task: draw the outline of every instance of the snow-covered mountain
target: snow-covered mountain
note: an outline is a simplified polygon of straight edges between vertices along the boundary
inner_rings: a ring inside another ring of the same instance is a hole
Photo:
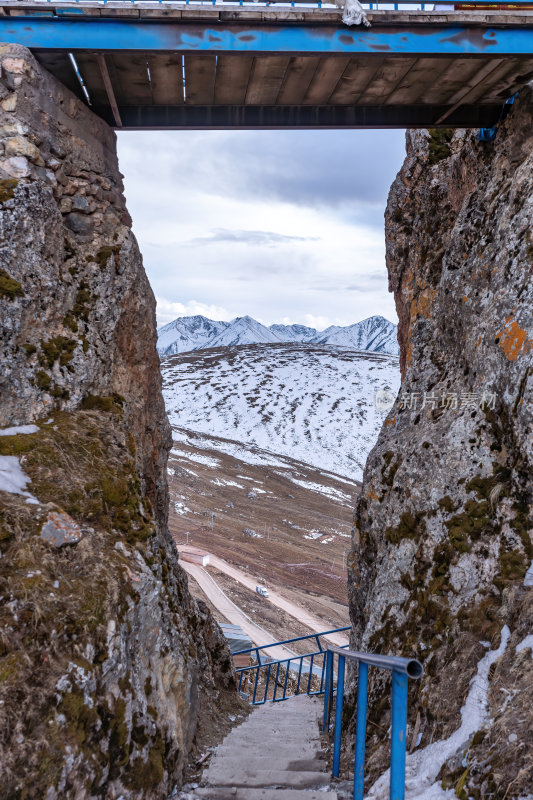
[[[157,347],[159,353],[167,355],[208,347],[208,342],[215,339],[230,323],[213,321],[201,315],[181,317],[158,329],[158,340]]]
[[[367,351],[398,355],[397,327],[382,316],[373,316],[362,321],[346,327],[332,326],[321,332],[313,328],[298,324],[288,325],[275,324],[267,327],[248,316],[238,317],[229,322],[210,320],[200,315],[188,317],[181,317],[159,329],[158,348],[159,355],[170,355],[209,348],[250,344],[261,344],[287,342],[315,343],[323,345],[333,345]]]
[[[399,347],[397,341],[397,327],[381,316],[373,316],[362,321],[346,327],[332,326],[315,336],[312,341],[322,344],[350,347],[361,350],[399,355]]]
[[[375,405],[375,391],[387,389],[396,395],[400,382],[398,357],[362,351],[343,346],[297,343],[235,346],[184,353],[166,358],[162,361],[163,391],[170,422],[176,428],[192,432],[197,436],[218,437],[216,447],[229,455],[234,454],[237,445],[250,451],[260,447],[262,460],[268,459],[273,469],[281,467],[280,456],[286,456],[348,478],[360,480],[367,455],[375,442],[383,420]]]

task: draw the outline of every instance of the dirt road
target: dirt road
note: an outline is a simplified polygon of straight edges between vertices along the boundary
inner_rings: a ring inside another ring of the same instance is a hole
[[[293,616],[312,631],[318,633],[324,630],[324,622],[301,607],[285,598],[269,588],[269,598],[264,601],[269,602]],[[214,555],[210,554],[210,563],[219,570],[248,588],[255,592],[257,582],[246,573]],[[340,646],[348,645],[348,637],[341,632],[324,637],[333,644]],[[186,569],[190,566],[197,566],[180,560],[181,565]],[[210,596],[205,587],[205,578],[202,582],[197,578],[204,591]],[[211,579],[215,587],[226,597],[215,582]],[[210,578],[207,572],[201,568],[202,572]],[[240,609],[232,604],[242,615]],[[254,637],[249,634],[254,642]],[[178,550],[182,549],[178,544]],[[239,621],[234,624],[241,624]],[[231,602],[226,598],[227,602]]]
[[[263,646],[269,644],[274,644],[277,640],[265,630],[256,624],[237,606],[232,602],[202,566],[181,560],[180,564],[198,583],[206,595],[219,611],[229,622],[240,626],[256,646]],[[296,653],[283,646],[268,647],[266,653],[273,659],[278,660],[293,657]]]

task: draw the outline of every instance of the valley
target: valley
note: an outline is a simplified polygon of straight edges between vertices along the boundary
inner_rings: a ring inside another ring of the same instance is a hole
[[[170,495],[170,529],[179,548],[187,544],[211,553],[211,563],[205,569],[222,592],[252,621],[278,640],[349,625],[346,579],[346,565],[350,544],[353,509],[359,492],[363,464],[381,426],[382,415],[375,409],[374,396],[378,389],[398,390],[399,377],[396,357],[327,345],[287,343],[243,345],[198,350],[162,358],[165,403],[173,429],[173,444],[168,463]],[[190,569],[189,582],[193,594],[206,601],[219,621],[229,619],[203,591],[211,585],[204,572],[203,589],[198,582],[199,571]],[[300,610],[293,614],[255,593],[255,584],[262,584]],[[319,622],[314,626],[301,620],[308,613]]]
[[[168,474],[171,499],[169,525],[177,545],[188,544],[202,549],[241,569],[256,583],[261,583],[323,620],[323,629],[345,626],[348,620],[345,560],[349,549],[353,503],[359,491],[359,484],[286,457],[273,458],[273,454],[255,448],[247,450],[242,444],[174,428],[174,447],[169,457]],[[311,630],[246,587],[211,564],[206,569],[230,598],[260,625],[279,639],[310,634]],[[220,448],[229,443],[240,449],[242,458],[222,452]],[[193,592],[207,600],[199,587],[191,586]],[[215,607],[215,616],[223,622]]]

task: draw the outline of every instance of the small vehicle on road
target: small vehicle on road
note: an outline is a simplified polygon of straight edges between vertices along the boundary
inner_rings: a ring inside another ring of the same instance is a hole
[[[269,596],[268,590],[267,590],[265,586],[260,585],[256,585],[256,593],[257,593],[263,597],[268,598]]]

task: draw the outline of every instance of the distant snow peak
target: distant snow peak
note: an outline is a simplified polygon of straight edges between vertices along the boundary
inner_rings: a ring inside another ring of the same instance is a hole
[[[209,348],[253,344],[288,343],[313,343],[395,355],[399,353],[397,338],[397,326],[381,316],[373,316],[349,326],[332,326],[321,332],[307,326],[296,324],[288,325],[276,324],[266,327],[249,316],[238,317],[230,322],[214,321],[200,315],[186,317],[180,317],[159,329],[158,346],[159,355],[171,355]]]

